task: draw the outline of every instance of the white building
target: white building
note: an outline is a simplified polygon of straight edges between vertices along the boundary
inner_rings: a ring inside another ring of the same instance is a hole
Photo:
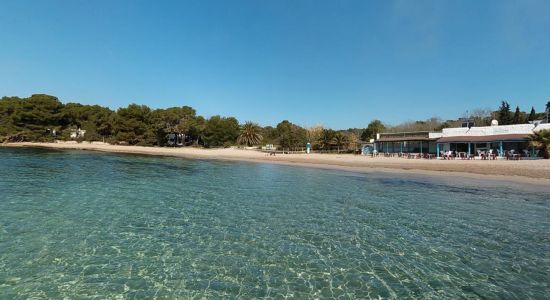
[[[442,129],[442,136],[437,141],[437,154],[444,152],[451,151],[476,156],[480,153],[489,151],[494,153],[501,157],[505,156],[509,152],[518,153],[523,156],[532,157],[539,153],[536,150],[529,146],[530,136],[535,132],[546,129],[550,130],[550,124],[532,124],[500,125],[494,120],[492,126],[474,127],[448,128]]]
[[[535,157],[543,155],[537,149],[533,149],[529,144],[531,134],[545,129],[550,130],[550,124],[546,123],[509,125],[505,125],[499,126],[497,121],[493,121],[492,126],[447,128],[444,129],[440,132],[433,132],[421,131],[417,132],[385,133],[378,134],[374,144],[375,150],[381,153],[398,153],[402,154],[411,153],[415,153],[423,155],[428,154],[435,155],[439,157],[444,153],[452,152],[454,156],[480,157],[482,153],[486,156],[490,153],[502,157],[510,155],[512,153],[517,156],[526,157]]]
[[[83,138],[86,132],[86,130],[82,130],[79,128],[77,129],[71,129],[70,134],[70,138],[73,139]]]

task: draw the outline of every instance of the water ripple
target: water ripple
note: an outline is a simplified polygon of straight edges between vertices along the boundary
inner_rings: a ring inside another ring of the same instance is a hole
[[[522,189],[481,180],[461,181],[421,176],[404,176],[374,173],[367,175],[259,164],[201,161],[81,152],[20,149],[0,149],[0,298],[79,298],[83,299],[110,298],[138,299],[155,298],[321,298],[347,299],[408,298],[469,298],[544,299],[550,292],[550,206],[546,191]]]

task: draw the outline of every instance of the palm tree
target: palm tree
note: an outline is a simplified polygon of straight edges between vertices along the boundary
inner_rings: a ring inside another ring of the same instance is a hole
[[[238,144],[244,144],[248,146],[256,145],[260,143],[262,139],[262,137],[260,133],[260,127],[256,124],[252,122],[247,122],[243,125],[242,125],[240,134],[237,140]]]
[[[340,148],[340,147],[345,146],[348,142],[348,137],[344,134],[340,133],[336,133],[333,138],[332,140],[333,144],[337,146],[337,150],[339,154]]]
[[[530,137],[531,138],[530,145],[535,148],[542,149],[545,158],[549,158],[550,156],[550,130],[546,129],[547,130],[541,130],[532,134]]]

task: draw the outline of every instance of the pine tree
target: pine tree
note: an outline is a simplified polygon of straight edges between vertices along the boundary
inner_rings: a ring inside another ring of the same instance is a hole
[[[513,118],[513,124],[522,124],[523,122],[520,109],[519,106],[516,106],[516,109]]]
[[[531,111],[528,117],[528,121],[534,121],[536,117],[536,113],[534,107],[532,107]]]
[[[512,124],[512,116],[509,103],[506,101],[502,101],[500,108],[499,107],[498,120],[500,125],[508,125]]]

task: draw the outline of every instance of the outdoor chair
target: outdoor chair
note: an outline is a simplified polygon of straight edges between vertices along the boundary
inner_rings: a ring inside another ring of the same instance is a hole
[[[457,153],[452,151],[448,151],[448,159],[456,159],[457,155]]]
[[[513,149],[509,151],[510,155],[510,159],[515,160],[521,159],[520,158],[520,154],[516,153],[514,149]]]
[[[481,160],[486,160],[487,158],[487,152],[485,151],[478,150],[478,156],[479,156]]]
[[[493,149],[489,149],[488,158],[494,160],[496,159],[496,155],[494,150]]]

